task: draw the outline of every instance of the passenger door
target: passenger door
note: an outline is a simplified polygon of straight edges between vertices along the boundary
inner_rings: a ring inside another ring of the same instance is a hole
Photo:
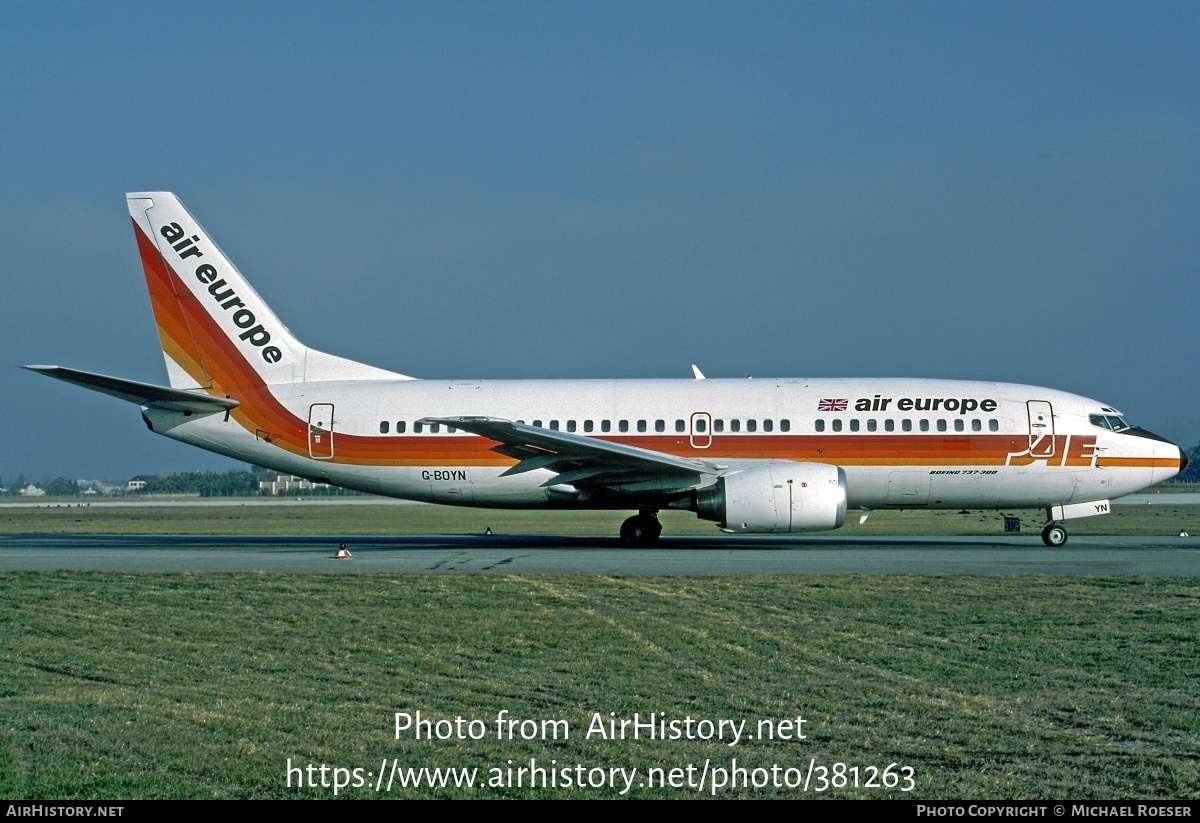
[[[334,420],[333,416],[334,410],[333,404],[312,404],[310,408],[308,441],[310,456],[315,459],[327,460],[333,458],[334,454],[333,431]]]
[[[1048,401],[1029,400],[1027,406],[1029,429],[1029,454],[1036,458],[1046,458],[1054,456],[1055,450],[1055,439],[1052,406]]]

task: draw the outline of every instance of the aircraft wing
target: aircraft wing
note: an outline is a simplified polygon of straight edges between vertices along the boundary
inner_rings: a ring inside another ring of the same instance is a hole
[[[536,427],[499,418],[466,416],[427,418],[421,422],[451,426],[499,442],[493,450],[520,461],[504,472],[502,477],[540,469],[556,472],[542,486],[571,485],[581,489],[604,488],[630,493],[653,492],[666,494],[681,493],[712,484],[725,467],[709,462],[684,458],[586,436]]]
[[[176,411],[203,413],[225,412],[238,406],[237,400],[166,387],[51,365],[29,365],[22,368],[138,404]]]

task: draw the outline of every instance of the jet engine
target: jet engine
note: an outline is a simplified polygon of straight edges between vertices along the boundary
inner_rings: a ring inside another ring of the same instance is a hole
[[[845,522],[847,503],[846,473],[839,467],[825,464],[778,461],[728,473],[720,478],[717,483],[697,494],[697,511],[699,517],[717,522],[723,530],[738,533],[785,533],[837,529]]]

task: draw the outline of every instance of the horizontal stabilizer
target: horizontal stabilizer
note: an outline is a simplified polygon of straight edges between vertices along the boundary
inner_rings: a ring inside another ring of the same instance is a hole
[[[239,405],[237,400],[114,377],[51,365],[28,365],[23,368],[137,404],[177,411],[203,413],[213,413],[227,411]]]

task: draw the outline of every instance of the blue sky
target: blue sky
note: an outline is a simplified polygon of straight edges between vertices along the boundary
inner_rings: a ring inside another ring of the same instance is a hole
[[[713,376],[919,376],[1001,380],[1050,386],[1101,399],[1187,448],[1200,440],[1200,389],[1195,378],[1200,198],[1200,5],[1193,3],[295,3],[119,4],[7,2],[0,7],[0,181],[0,275],[8,298],[0,303],[0,411],[8,429],[0,450],[0,476],[125,478],[134,474],[234,467],[234,462],[148,434],[135,407],[18,370],[20,363],[54,363],[160,383],[165,376],[122,194],[135,190],[175,190],[283,320],[308,345],[418,377],[689,377],[692,362]]]

